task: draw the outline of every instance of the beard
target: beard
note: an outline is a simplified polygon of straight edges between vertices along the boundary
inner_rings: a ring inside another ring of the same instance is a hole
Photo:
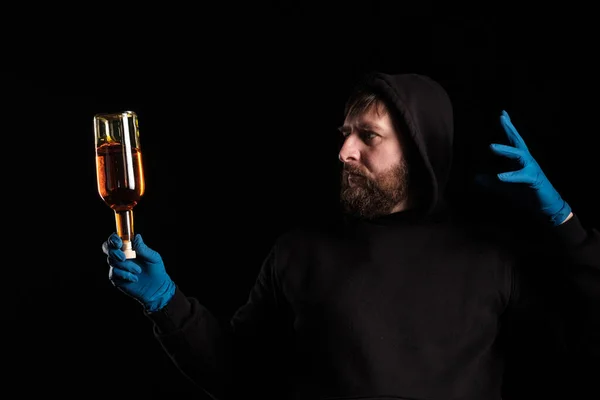
[[[345,212],[361,218],[370,219],[385,215],[390,214],[397,205],[406,199],[408,195],[409,175],[408,166],[405,159],[398,164],[374,179],[366,177],[364,173],[356,166],[345,165],[342,174],[340,196],[340,204]],[[355,178],[352,186],[348,183],[348,176],[352,174]]]

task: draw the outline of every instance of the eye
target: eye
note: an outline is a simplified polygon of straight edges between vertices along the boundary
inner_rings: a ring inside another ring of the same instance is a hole
[[[372,131],[368,130],[359,130],[358,129],[357,134],[362,141],[366,143],[372,142],[374,140],[380,136],[376,133]],[[352,131],[350,130],[345,130],[340,128],[338,129],[344,139],[351,135]]]
[[[361,139],[365,142],[368,142],[373,140],[379,136],[375,133],[371,131],[362,131],[360,134]]]

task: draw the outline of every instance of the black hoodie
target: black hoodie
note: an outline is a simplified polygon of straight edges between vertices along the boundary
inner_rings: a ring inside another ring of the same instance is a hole
[[[162,311],[147,315],[155,324],[156,337],[181,371],[207,392],[220,399],[339,399],[500,400],[503,390],[504,354],[508,344],[503,340],[504,323],[517,301],[516,264],[505,248],[445,218],[429,218],[445,214],[443,194],[452,166],[453,111],[448,95],[440,85],[427,77],[415,74],[393,75],[375,73],[367,76],[365,82],[385,96],[402,118],[419,152],[428,180],[428,201],[421,212],[405,211],[370,220],[351,219],[319,229],[300,228],[281,235],[267,256],[247,302],[226,322],[219,320],[193,297],[187,297],[178,289],[169,304]],[[583,269],[600,271],[597,231],[586,231],[575,217],[552,232],[562,253],[578,260]]]

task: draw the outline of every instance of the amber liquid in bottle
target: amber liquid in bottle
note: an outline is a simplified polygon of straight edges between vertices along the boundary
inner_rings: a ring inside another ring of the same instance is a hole
[[[116,211],[125,211],[132,210],[140,200],[144,193],[145,187],[141,156],[141,150],[133,148],[129,149],[130,153],[129,155],[120,144],[103,144],[97,150],[97,164],[98,188],[100,196],[109,207]]]
[[[98,190],[101,197],[108,206],[115,211],[117,233],[129,246],[133,236],[133,209],[139,202],[145,191],[145,184],[141,153],[140,149],[124,147],[118,143],[106,143],[96,148],[96,159]]]

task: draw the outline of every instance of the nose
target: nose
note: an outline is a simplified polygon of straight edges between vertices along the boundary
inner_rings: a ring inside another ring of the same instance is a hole
[[[344,163],[351,161],[358,161],[360,156],[358,144],[356,140],[353,136],[354,135],[350,135],[346,137],[346,138],[342,146],[338,155],[339,160]]]

